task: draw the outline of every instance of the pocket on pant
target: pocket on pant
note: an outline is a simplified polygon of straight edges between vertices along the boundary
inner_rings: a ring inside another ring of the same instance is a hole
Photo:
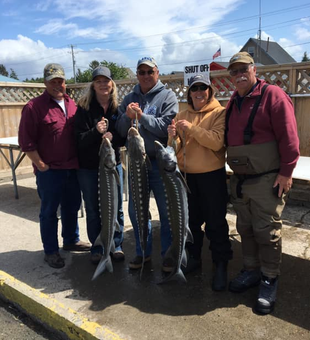
[[[248,157],[246,156],[228,156],[227,158],[227,162],[231,169],[237,174],[254,174],[255,172],[253,167]]]

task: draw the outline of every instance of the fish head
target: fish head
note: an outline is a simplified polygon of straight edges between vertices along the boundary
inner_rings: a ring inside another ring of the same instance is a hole
[[[155,141],[155,147],[156,157],[158,164],[158,166],[166,171],[171,172],[175,171],[177,167],[177,160],[174,149],[170,146],[164,147],[159,141]]]
[[[107,168],[111,169],[115,167],[116,165],[115,152],[109,139],[107,138],[103,138],[102,141],[100,148],[99,154],[100,164],[101,164]]]
[[[144,158],[146,157],[145,146],[144,140],[143,139],[138,131],[135,127],[131,127],[128,131],[127,137],[128,145],[128,151],[129,155],[135,159],[139,159],[141,156]]]

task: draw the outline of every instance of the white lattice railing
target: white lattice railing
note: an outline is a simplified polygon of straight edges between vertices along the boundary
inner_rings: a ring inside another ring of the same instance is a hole
[[[257,76],[264,79],[269,83],[278,85],[285,91],[291,94],[310,94],[310,62],[304,63],[297,63],[281,65],[273,65],[257,67]],[[44,84],[18,83],[0,83],[0,103],[24,103],[37,96],[44,91]],[[211,71],[212,82],[215,87],[216,96],[223,99],[228,99],[234,89],[228,73],[225,69],[224,71]],[[187,87],[184,86],[183,77],[179,75],[160,76],[161,81],[174,91],[179,101],[182,102],[186,101]],[[120,103],[125,95],[131,92],[134,86],[137,83],[137,79],[124,80],[116,81],[119,97]],[[87,84],[67,84],[67,93],[76,101],[80,98]]]

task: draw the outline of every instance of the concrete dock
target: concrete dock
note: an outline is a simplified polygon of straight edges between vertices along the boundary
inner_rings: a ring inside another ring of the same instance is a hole
[[[44,256],[39,230],[39,210],[40,204],[33,175],[18,177],[19,199],[15,199],[12,183],[6,179],[0,181],[0,296],[18,306],[31,316],[67,339],[159,340],[244,339],[272,339],[276,340],[299,339],[310,339],[310,208],[305,206],[287,205],[283,215],[283,262],[275,311],[272,315],[260,316],[253,313],[252,309],[258,290],[255,288],[243,294],[233,294],[227,291],[219,293],[211,291],[212,266],[207,240],[205,238],[203,266],[201,271],[187,275],[188,282],[185,286],[173,282],[162,285],[157,284],[162,278],[159,242],[159,218],[155,203],[151,199],[151,210],[154,229],[152,262],[145,267],[141,282],[138,272],[128,270],[128,262],[135,254],[135,245],[133,233],[127,213],[127,203],[124,202],[126,232],[124,244],[125,263],[114,263],[114,274],[104,273],[95,281],[90,281],[96,267],[90,263],[90,253],[77,253],[61,251],[67,265],[61,269],[50,268],[43,260]],[[235,213],[230,209],[227,217],[230,227],[230,235],[235,256],[229,265],[229,278],[233,278],[241,268],[241,254],[240,239],[235,228]],[[87,240],[85,216],[79,218],[81,240]],[[62,240],[59,234],[60,245]]]

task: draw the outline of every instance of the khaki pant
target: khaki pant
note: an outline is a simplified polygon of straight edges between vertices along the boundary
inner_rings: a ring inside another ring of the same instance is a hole
[[[238,181],[237,177],[233,175],[230,180],[231,194],[231,201],[237,214],[237,230],[241,237],[244,267],[247,270],[260,269],[263,274],[272,278],[280,274],[280,267],[282,250],[281,241],[281,230],[282,226],[281,215],[285,205],[286,197],[278,198],[273,194],[272,188],[277,174],[271,173],[258,178],[245,180],[242,186],[243,198],[237,198],[236,187]]]

